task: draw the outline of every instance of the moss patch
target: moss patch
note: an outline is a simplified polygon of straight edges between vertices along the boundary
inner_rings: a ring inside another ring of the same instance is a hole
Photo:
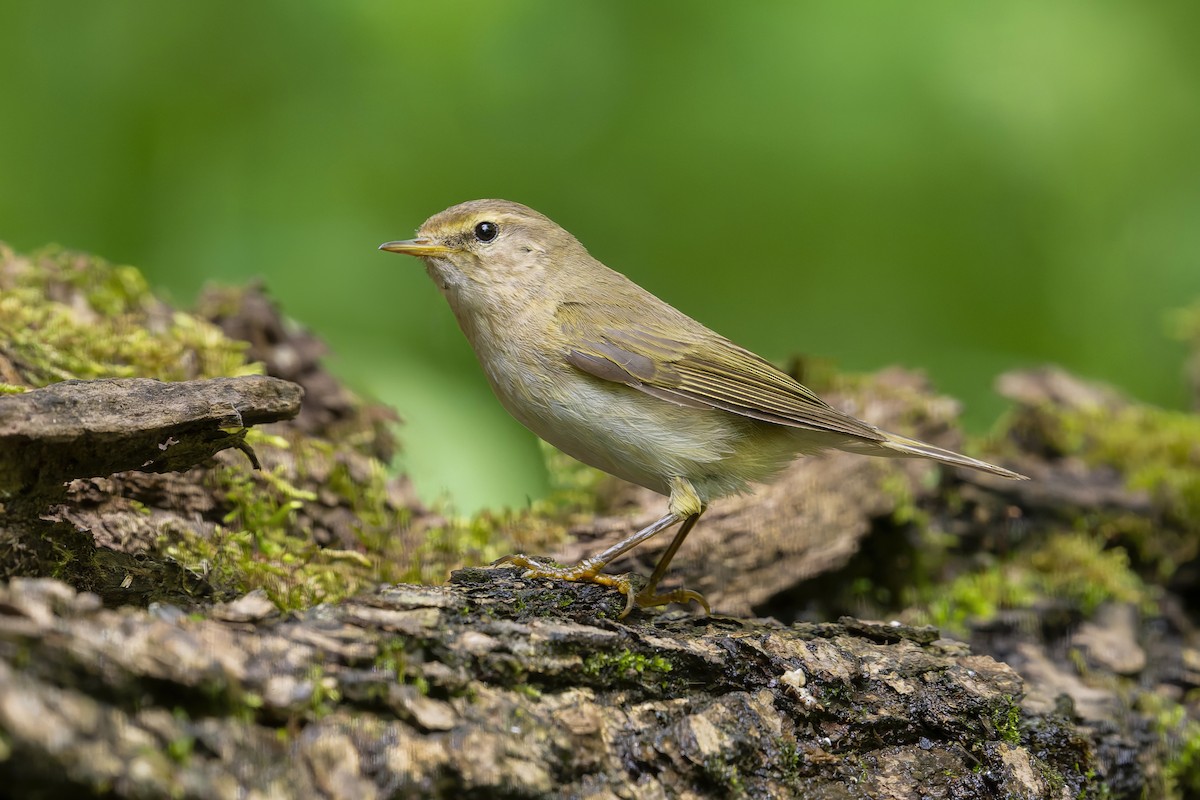
[[[1119,473],[1130,490],[1145,493],[1154,507],[1154,517],[1140,516],[1127,519],[1116,513],[1097,514],[1093,522],[1112,536],[1127,542],[1137,558],[1151,568],[1159,579],[1167,579],[1179,565],[1200,556],[1200,416],[1138,404],[1126,404],[1119,407],[1092,407],[1068,410],[1040,408],[1026,410],[1014,423],[1027,435],[1031,435],[1053,456],[1075,456],[1094,466],[1108,467]]]
[[[671,672],[672,665],[666,658],[657,655],[649,656],[625,649],[618,653],[598,652],[589,656],[583,663],[583,673],[592,676],[606,675],[619,677],[625,675],[640,675],[647,671],[664,674]]]
[[[1158,735],[1163,755],[1162,772],[1156,781],[1161,783],[1160,794],[1168,800],[1200,796],[1200,723],[1190,718],[1184,706],[1159,694],[1147,693],[1140,698],[1138,710],[1150,716],[1153,724],[1153,731]]]
[[[173,310],[153,296],[140,272],[133,267],[112,265],[100,259],[55,249],[43,251],[31,259],[21,259],[0,245],[0,339],[4,340],[2,355],[13,364],[27,386],[35,387],[66,379],[149,377],[168,381],[262,373],[262,366],[246,360],[247,344],[226,338],[217,326],[193,315]]]
[[[1038,548],[1021,550],[1003,559],[994,559],[989,566],[961,574],[945,585],[925,588],[916,603],[925,608],[922,620],[962,635],[969,621],[987,621],[1004,609],[1033,607],[1045,599],[1056,600],[1089,615],[1101,604],[1108,601],[1131,602],[1153,608],[1153,594],[1131,566],[1126,551],[1120,547],[1107,547],[1103,538],[1087,531],[1064,531],[1049,534]]]

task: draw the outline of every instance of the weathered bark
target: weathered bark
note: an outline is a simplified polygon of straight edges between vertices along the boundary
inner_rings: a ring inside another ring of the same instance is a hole
[[[179,382],[164,382],[147,379],[115,379],[84,381],[65,381],[0,399],[0,492],[22,495],[37,487],[59,486],[75,478],[103,477],[127,470],[158,473],[185,471],[229,447],[241,449],[254,461],[254,454],[243,441],[248,427],[293,418],[300,410],[303,392],[298,385],[273,377],[250,376]]]
[[[925,629],[843,622],[789,627],[769,622],[675,615],[616,622],[609,618],[620,604],[598,587],[523,582],[513,569],[461,571],[448,587],[397,586],[284,619],[261,597],[249,596],[197,620],[172,609],[104,609],[98,599],[53,581],[15,581],[0,589],[0,730],[4,731],[6,787],[17,796],[225,797],[399,797],[781,797],[864,798],[1077,797],[1096,761],[1094,747],[1065,718],[1045,717],[1036,721],[1045,741],[1021,742],[1015,704],[1023,683],[1012,669]]]

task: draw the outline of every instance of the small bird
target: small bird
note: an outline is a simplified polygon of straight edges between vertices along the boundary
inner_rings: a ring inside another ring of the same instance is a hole
[[[866,455],[923,458],[1019,480],[1026,477],[999,466],[879,429],[836,409],[771,363],[707,328],[591,256],[574,236],[545,216],[516,202],[486,198],[453,206],[427,219],[412,240],[386,242],[378,249],[419,257],[447,300],[500,402],[512,416],[547,442],[584,463],[667,496],[667,513],[654,523],[597,554],[571,566],[549,566],[522,554],[497,560],[526,568],[525,576],[592,582],[617,588],[627,599],[621,618],[633,608],[694,601],[709,611],[705,598],[690,589],[657,592],[671,560],[709,503],[775,477],[793,458],[832,448]],[[644,587],[636,591],[630,577],[600,573],[608,563],[675,524],[681,525]]]

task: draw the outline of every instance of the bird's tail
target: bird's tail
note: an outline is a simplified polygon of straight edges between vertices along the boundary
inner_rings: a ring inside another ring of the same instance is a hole
[[[987,462],[976,459],[926,443],[886,432],[886,440],[876,445],[890,452],[878,453],[882,455],[890,455],[904,457],[923,457],[954,466],[971,468],[1013,480],[1028,480],[1027,476]]]

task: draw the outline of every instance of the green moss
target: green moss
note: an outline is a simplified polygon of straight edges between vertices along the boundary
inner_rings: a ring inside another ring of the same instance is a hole
[[[1005,697],[1003,704],[992,710],[991,721],[999,738],[1008,744],[1014,746],[1019,745],[1021,736],[1020,729],[1021,714],[1019,708],[1011,697]]]
[[[216,326],[193,315],[169,309],[153,297],[140,273],[132,267],[112,265],[98,258],[50,249],[25,262],[0,248],[0,259],[13,263],[0,293],[0,333],[10,360],[19,363],[21,376],[33,387],[71,378],[147,377],[174,380],[261,373],[261,365],[246,363],[246,343],[228,339]]]
[[[347,591],[335,580],[349,577],[334,553],[317,546],[298,523],[298,513],[317,498],[314,493],[294,487],[283,465],[256,472],[237,462],[215,466],[202,478],[214,495],[223,499],[224,512],[221,523],[211,535],[201,535],[189,530],[168,532],[159,543],[162,551],[185,567],[203,575],[220,596],[234,596],[260,587],[281,610],[301,608]],[[351,579],[351,591],[361,584]]]
[[[1160,739],[1164,756],[1161,781],[1163,785],[1154,794],[1168,800],[1197,796],[1200,792],[1200,722],[1189,718],[1186,707],[1159,694],[1145,693],[1138,698],[1138,710],[1150,717],[1154,730]]]
[[[1170,790],[1182,797],[1195,797],[1200,791],[1200,724],[1192,721],[1184,725],[1178,739],[1172,742],[1175,752],[1165,765],[1165,773]]]
[[[263,698],[259,694],[252,692],[243,692],[240,697],[241,706],[244,711],[251,713],[256,713],[264,704]]]
[[[801,770],[804,760],[794,738],[789,737],[777,739],[777,755],[775,759],[775,763],[784,782],[793,786],[799,783]]]
[[[1130,406],[1113,415],[1078,414],[1073,417],[1085,441],[1085,454],[1090,461],[1109,464],[1124,471],[1130,488],[1148,491],[1176,521],[1194,531],[1200,530],[1200,416],[1145,406]]]
[[[252,531],[264,533],[274,528],[285,527],[294,522],[294,513],[304,508],[305,503],[316,500],[315,493],[298,489],[287,480],[284,468],[280,466],[273,469],[250,472],[238,468],[222,467],[215,470],[218,485],[231,509],[222,520],[225,524]],[[263,535],[262,544],[269,547],[269,540]]]
[[[193,736],[181,736],[168,742],[166,751],[169,758],[176,763],[182,766],[186,765],[190,762],[192,754],[194,750],[195,740]]]
[[[1153,610],[1153,600],[1149,589],[1131,567],[1127,551],[1122,547],[1106,547],[1106,541],[1094,534],[1080,530],[1050,536],[1043,546],[1028,555],[1027,560],[1035,587],[1041,594],[1066,599],[1078,605],[1086,615],[1090,615],[1101,603],[1111,601],[1137,603],[1149,610]]]
[[[1045,791],[1045,796],[1054,797],[1063,797],[1067,786],[1067,778],[1048,763],[1040,758],[1032,760],[1032,766],[1044,783]],[[1018,742],[1014,741],[1009,743],[1015,746]]]
[[[1133,403],[1116,408],[1100,407],[1066,411],[1055,408],[1026,409],[1015,418],[1014,425],[1042,443],[1049,452],[1076,456],[1091,464],[1108,466],[1120,472],[1130,490],[1145,492],[1155,506],[1155,517],[1097,513],[1094,523],[1106,525],[1110,532],[1122,534],[1140,560],[1152,568],[1159,580],[1169,577],[1178,565],[1200,556],[1200,416]]]
[[[947,585],[931,589],[916,604],[924,606],[930,623],[960,633],[965,630],[967,620],[988,620],[1005,608],[1029,608],[1043,598],[1051,598],[1071,604],[1087,615],[1106,601],[1133,602],[1148,608],[1153,608],[1152,592],[1130,566],[1128,555],[1122,547],[1107,547],[1102,537],[1085,530],[1050,533],[1038,548],[1019,551],[1004,559],[997,559],[984,568],[959,575]]]
[[[715,785],[722,788],[725,797],[740,797],[745,795],[745,786],[744,781],[737,766],[726,762],[718,757],[709,757],[703,761],[702,768],[706,777]]]
[[[1079,791],[1077,795],[1078,800],[1109,800],[1112,796],[1112,790],[1109,784],[1105,781],[1101,779],[1094,769],[1089,769],[1085,775],[1085,784]],[[1049,785],[1053,788],[1053,783]]]
[[[501,532],[512,520],[510,513],[485,511],[473,517],[452,519],[426,530],[412,555],[402,580],[423,583],[440,582],[453,565],[466,563],[471,564],[490,563],[513,549],[511,539]]]
[[[228,598],[256,589],[263,589],[271,601],[282,610],[295,610],[345,597],[363,588],[369,581],[370,570],[358,554],[348,560],[341,558],[344,553],[326,549],[300,536],[294,536],[279,528],[257,531],[228,529],[218,526],[212,536],[200,536],[184,532],[164,547],[165,553],[193,571],[202,575],[215,590],[218,598]]]
[[[387,637],[380,640],[377,645],[377,652],[373,663],[376,669],[387,674],[399,682],[403,681],[407,666],[407,640],[399,637]]]
[[[640,675],[647,671],[663,674],[669,673],[673,667],[666,658],[658,655],[649,656],[639,653],[633,653],[628,649],[624,649],[619,653],[597,652],[590,655],[583,661],[583,671],[586,676],[620,676],[634,674]]]
[[[534,508],[524,512],[483,513],[470,518],[445,520],[433,526],[415,527],[410,509],[395,505],[389,492],[387,468],[375,459],[347,458],[341,446],[324,440],[300,439],[293,442],[258,435],[250,439],[265,463],[282,462],[256,473],[241,463],[228,462],[213,469],[205,479],[226,510],[217,531],[208,537],[189,532],[176,533],[162,541],[164,551],[189,569],[199,573],[223,595],[232,596],[260,587],[283,610],[298,610],[320,602],[332,602],[383,582],[443,582],[451,569],[465,564],[486,563],[516,549],[511,531],[564,533]],[[338,517],[349,522],[352,547],[323,546],[314,540],[314,523],[328,513],[331,504],[342,510]],[[312,474],[323,475],[319,493],[296,485]],[[288,459],[270,457],[271,449],[287,451]]]

